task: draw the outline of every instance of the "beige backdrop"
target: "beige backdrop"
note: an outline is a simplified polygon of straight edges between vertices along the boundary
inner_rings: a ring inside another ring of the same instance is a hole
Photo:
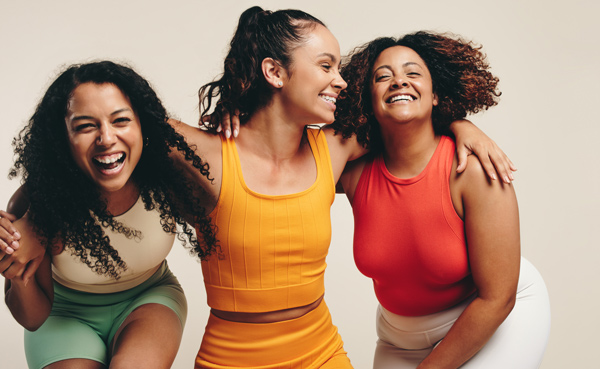
[[[337,1],[305,0],[301,2],[263,0],[260,5],[269,9],[300,8],[322,19],[340,40],[342,53],[377,36],[396,35],[422,29],[456,32],[483,44],[496,74],[500,77],[503,94],[500,106],[471,119],[495,139],[518,166],[515,185],[520,201],[523,254],[536,265],[546,279],[552,303],[552,335],[542,367],[546,369],[597,367],[595,331],[600,328],[598,314],[600,307],[597,284],[600,276],[597,230],[600,223],[600,176],[598,171],[600,123],[596,113],[600,99],[599,6],[597,0],[545,1],[538,0],[482,1]],[[220,72],[222,58],[241,12],[255,3],[248,1],[191,1],[125,0],[83,1],[79,0],[25,1],[0,0],[0,104],[2,131],[0,138],[0,174],[7,173],[12,157],[11,139],[30,116],[39,98],[62,65],[105,58],[129,63],[151,81],[171,113],[192,125],[198,117],[196,89]],[[356,271],[351,255],[352,221],[350,209],[344,197],[338,197],[332,210],[334,237],[328,261],[326,300],[345,341],[348,353],[356,368],[370,368],[374,346],[374,309],[376,305],[370,282]],[[190,368],[197,350],[208,313],[199,264],[176,246],[168,261],[185,288],[189,300],[190,314],[175,368]],[[0,368],[25,368],[21,328],[13,320],[4,305],[0,309]],[[4,174],[0,178],[0,209],[19,183],[7,180]]]

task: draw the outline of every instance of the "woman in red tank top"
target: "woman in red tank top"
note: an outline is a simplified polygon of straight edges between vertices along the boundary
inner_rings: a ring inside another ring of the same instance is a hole
[[[377,39],[356,50],[343,70],[343,77],[350,83],[339,99],[335,128],[346,137],[356,133],[358,141],[371,148],[371,157],[357,161],[348,166],[340,180],[353,208],[355,216],[354,259],[360,270],[374,281],[375,292],[380,302],[377,325],[379,338],[374,361],[375,368],[534,368],[539,367],[548,338],[550,319],[548,298],[544,283],[534,267],[520,256],[519,218],[516,197],[510,178],[487,180],[482,163],[471,159],[463,173],[458,174],[453,142],[448,136],[448,123],[496,105],[500,94],[497,89],[498,78],[489,72],[489,66],[478,45],[447,35],[418,32],[398,39],[386,38]]]

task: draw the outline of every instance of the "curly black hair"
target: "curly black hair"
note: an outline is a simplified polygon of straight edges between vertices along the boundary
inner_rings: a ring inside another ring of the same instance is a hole
[[[241,125],[245,123],[253,113],[268,103],[272,95],[272,90],[263,76],[260,63],[266,58],[271,57],[282,66],[287,69],[292,62],[292,52],[304,42],[309,31],[318,25],[325,25],[320,20],[305,12],[298,10],[290,9],[271,12],[256,6],[248,9],[241,14],[236,31],[230,43],[230,49],[224,61],[224,71],[220,78],[203,86],[199,89],[200,109],[201,113],[200,124],[206,127],[210,132],[216,132],[217,125],[221,122],[221,117],[224,112],[239,112]],[[218,100],[212,113],[210,122],[205,122],[203,118],[213,109],[213,99]]]
[[[175,168],[173,159],[168,155],[174,150],[181,152],[204,176],[209,177],[209,167],[168,123],[167,113],[160,100],[148,82],[131,68],[107,60],[84,64],[72,65],[59,75],[46,92],[28,123],[12,141],[16,158],[9,174],[9,179],[21,175],[21,183],[30,203],[28,216],[34,228],[47,247],[52,247],[58,241],[96,272],[118,279],[120,272],[127,267],[116,251],[111,245],[109,238],[102,229],[107,227],[130,238],[138,236],[138,232],[117,221],[107,210],[107,205],[98,188],[77,166],[70,150],[65,121],[69,101],[76,87],[85,83],[103,84],[108,83],[117,86],[129,100],[140,121],[145,147],[131,178],[139,189],[146,211],[157,209],[160,213],[162,227],[165,232],[178,234],[178,238],[203,260],[218,247],[214,227],[200,201],[197,190],[180,171]],[[183,214],[193,214],[193,222],[186,223]],[[194,235],[194,228],[204,236],[199,239]],[[177,224],[182,229],[177,232]]]
[[[374,63],[382,51],[394,46],[404,46],[413,50],[423,59],[431,74],[433,89],[439,100],[438,105],[433,107],[432,117],[435,134],[450,134],[449,126],[453,121],[465,118],[467,114],[479,112],[497,104],[500,93],[497,89],[499,79],[489,71],[489,65],[479,46],[448,33],[442,34],[420,31],[398,38],[384,37],[376,39],[354,49],[345,59],[341,74],[348,83],[348,87],[341,93],[337,101],[336,120],[331,126],[346,139],[356,133],[357,141],[374,152],[380,151],[383,147],[379,125],[373,114],[370,91]]]

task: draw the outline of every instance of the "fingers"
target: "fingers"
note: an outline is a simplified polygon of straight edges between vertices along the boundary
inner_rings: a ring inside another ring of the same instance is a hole
[[[16,229],[11,221],[10,221],[8,215],[6,218],[3,214],[1,219],[0,217],[0,251],[4,252],[9,255],[19,248],[18,240],[20,239],[21,235]],[[1,212],[3,213],[13,216],[5,212]]]
[[[13,254],[20,247],[19,243],[11,234],[7,233],[5,229],[4,228],[0,228],[0,251],[4,252],[9,255]]]
[[[231,126],[231,120],[229,112],[224,110],[222,113],[222,117],[221,121],[220,126],[222,130],[225,134],[226,138],[230,138],[232,133]]]
[[[233,136],[236,137],[237,137],[239,133],[240,123],[240,117],[239,119],[240,113],[238,109],[236,109],[234,114],[231,120],[233,132]]]
[[[457,155],[458,161],[457,170],[456,168],[457,173],[462,173],[466,168],[468,157],[468,155],[472,153],[464,146],[459,146],[457,150]]]
[[[490,152],[489,157],[491,162],[495,168],[496,171],[505,183],[510,184],[514,179],[512,172],[517,169],[515,166],[505,153],[498,147],[494,148],[496,149]]]
[[[5,218],[6,218],[12,222],[16,221],[17,219],[18,218],[14,215],[3,210],[0,210],[0,217]]]
[[[14,259],[9,255],[5,255],[0,261],[0,273],[7,279],[12,279],[16,277],[20,277],[25,269],[24,265],[20,265],[14,262]]]
[[[233,134],[233,137],[237,137],[239,133],[240,121],[240,117],[239,119],[240,111],[236,109],[233,115],[224,109],[222,109],[221,116],[221,121],[219,122],[214,121],[213,115],[206,115],[200,119],[202,123],[210,122],[216,126],[216,132],[224,132],[225,136],[229,139]]]
[[[494,145],[488,152],[481,148],[473,149],[477,154],[482,165],[489,178],[495,180],[499,177],[504,183],[509,184],[514,180],[511,168],[515,166],[508,158],[500,148]]]

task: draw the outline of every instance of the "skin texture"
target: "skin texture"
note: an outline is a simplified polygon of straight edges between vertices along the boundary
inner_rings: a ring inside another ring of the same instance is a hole
[[[479,294],[461,315],[444,339],[418,367],[419,369],[432,368],[457,368],[475,354],[487,341],[508,315],[514,306],[519,272],[520,254],[519,223],[517,201],[512,185],[487,179],[483,166],[476,160],[470,160],[462,174],[454,172],[449,181],[453,204],[457,213],[465,221],[465,230],[468,242],[469,260],[473,278]],[[376,60],[371,85],[371,94],[376,118],[380,123],[384,144],[383,156],[387,169],[397,178],[410,178],[420,173],[428,163],[439,141],[439,136],[435,135],[431,119],[431,109],[436,103],[436,98],[432,91],[432,80],[426,65],[416,52],[406,47],[397,46],[384,50]],[[365,162],[362,158],[347,168],[341,181],[351,202]],[[391,102],[390,97],[399,94],[409,95],[414,98],[407,102]],[[453,168],[457,167],[458,160],[455,156]]]
[[[65,119],[71,150],[78,166],[100,189],[107,203],[108,212],[117,215],[127,211],[137,200],[139,191],[131,179],[131,174],[140,160],[143,144],[141,126],[128,99],[115,85],[107,84],[83,83],[75,89],[69,102],[67,115]],[[128,368],[140,366],[147,368],[170,368],[177,352],[183,329],[176,314],[170,308],[157,304],[147,304],[137,308],[126,319],[117,332],[111,344],[113,355],[109,368]],[[27,285],[22,278],[5,279],[5,301],[17,321],[27,329],[33,331],[40,327],[48,317],[54,300],[50,265],[52,256],[46,253],[33,279]],[[20,229],[20,241],[30,249],[39,250],[45,249],[25,216],[14,222],[15,229]],[[122,153],[126,155],[122,165],[113,171],[104,171],[96,166],[93,159],[115,153]],[[82,359],[71,359],[52,364],[51,368],[103,368],[98,362]],[[62,244],[58,246],[51,252],[55,254],[62,252]]]

